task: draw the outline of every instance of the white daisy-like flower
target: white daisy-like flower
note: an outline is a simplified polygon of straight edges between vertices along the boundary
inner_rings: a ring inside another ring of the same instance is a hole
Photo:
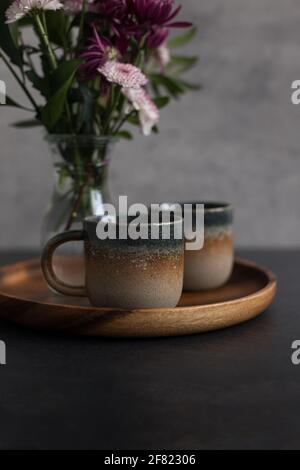
[[[105,77],[107,81],[118,84],[124,88],[130,88],[135,89],[140,87],[146,85],[148,81],[146,77],[139,68],[131,64],[120,63],[115,61],[107,61],[104,65],[98,68],[98,71]]]
[[[122,91],[125,96],[128,100],[133,108],[139,112],[139,118],[141,125],[143,134],[146,136],[150,135],[153,128],[159,122],[160,116],[159,110],[146,91],[142,88],[136,88],[138,89],[130,88],[123,88]]]
[[[58,0],[15,0],[6,11],[6,23],[12,23],[18,21],[30,12],[34,10],[57,10],[63,8],[63,4]]]

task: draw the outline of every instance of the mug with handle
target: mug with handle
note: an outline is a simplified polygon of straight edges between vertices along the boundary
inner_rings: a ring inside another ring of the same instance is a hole
[[[158,236],[152,240],[153,223],[148,218],[142,224],[149,235],[147,239],[115,238],[100,239],[97,234],[98,224],[115,224],[116,233],[120,233],[120,227],[123,223],[118,219],[108,222],[101,217],[87,217],[84,222],[83,230],[70,231],[59,234],[48,241],[43,251],[41,263],[44,276],[49,286],[59,293],[69,296],[87,296],[93,306],[129,309],[156,308],[174,308],[178,303],[182,294],[184,265],[184,240],[182,232],[183,219],[175,218],[167,222],[161,219],[157,222],[156,227]],[[84,240],[85,250],[85,286],[70,286],[58,278],[53,267],[53,256],[56,249],[61,245],[68,242]],[[163,230],[168,225],[170,239],[163,238]]]

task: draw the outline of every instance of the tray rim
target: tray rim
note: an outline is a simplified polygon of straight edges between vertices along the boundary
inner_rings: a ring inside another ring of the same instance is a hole
[[[154,313],[175,311],[178,312],[185,313],[187,309],[191,312],[195,311],[199,312],[200,309],[231,306],[257,299],[262,296],[263,297],[268,294],[271,294],[273,298],[276,294],[278,281],[274,273],[270,270],[255,262],[239,257],[235,257],[234,264],[238,264],[247,268],[251,268],[256,270],[263,274],[267,280],[267,284],[263,288],[258,290],[253,293],[236,299],[206,304],[168,308],[142,309],[127,309],[103,307],[99,307],[80,305],[70,305],[30,299],[23,297],[19,297],[3,292],[0,287],[0,297],[35,305],[40,305],[55,308],[61,308],[69,310],[73,310],[80,307],[81,311],[105,313],[113,312],[134,313]],[[17,262],[12,264],[6,265],[0,267],[0,274],[7,274],[8,271],[14,271],[22,266],[26,265],[27,267],[34,266],[40,266],[40,259],[36,257],[26,260]]]

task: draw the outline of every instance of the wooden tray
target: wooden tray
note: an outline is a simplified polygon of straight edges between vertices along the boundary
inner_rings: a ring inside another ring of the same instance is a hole
[[[86,299],[66,297],[50,292],[42,276],[39,258],[9,266],[0,269],[0,319],[12,321],[20,325],[31,327],[42,330],[49,330],[82,335],[118,337],[147,337],[185,335],[211,331],[241,323],[255,317],[261,313],[271,304],[276,292],[276,280],[274,275],[253,263],[243,260],[236,260],[232,277],[226,285],[213,291],[199,292],[185,292],[182,296],[179,306],[173,309],[160,309],[124,311],[113,309],[91,307]]]

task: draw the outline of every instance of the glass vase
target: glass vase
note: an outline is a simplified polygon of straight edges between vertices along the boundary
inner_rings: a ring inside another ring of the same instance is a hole
[[[51,200],[43,221],[42,228],[41,245],[44,246],[49,239],[55,235],[64,231],[81,229],[85,217],[95,215],[102,215],[104,211],[103,204],[111,202],[108,184],[109,168],[109,163],[111,152],[115,139],[106,137],[63,135],[48,135],[46,139],[49,145],[54,165],[54,182]],[[64,282],[82,286],[84,279],[84,269],[83,244],[79,242],[73,242],[58,249],[54,261],[56,273]]]

